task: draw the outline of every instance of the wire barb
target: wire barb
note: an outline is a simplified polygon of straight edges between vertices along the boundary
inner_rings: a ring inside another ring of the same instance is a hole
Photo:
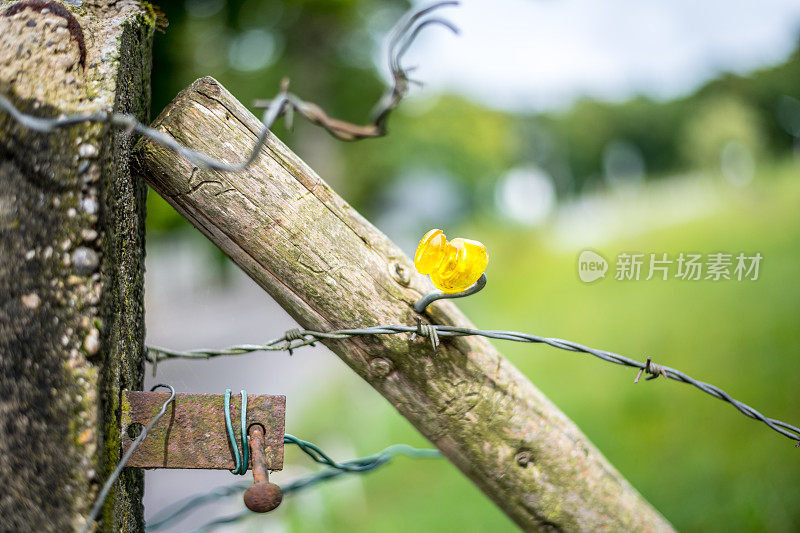
[[[649,374],[644,380],[650,380],[655,379],[661,375],[667,380],[667,375],[665,370],[662,366],[652,362],[651,358],[652,357],[648,356],[645,363],[643,367],[639,369],[633,383],[638,383],[641,376],[643,372]]]
[[[429,339],[433,348],[434,352],[436,352],[440,342],[435,328],[427,324],[423,324],[420,317],[415,317],[417,324],[417,331],[412,334],[412,340],[418,335],[421,337],[425,337]]]

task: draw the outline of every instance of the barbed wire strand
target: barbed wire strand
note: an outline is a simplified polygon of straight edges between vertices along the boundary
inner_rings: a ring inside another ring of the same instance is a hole
[[[679,370],[652,362],[650,357],[644,362],[604,350],[594,349],[572,341],[513,331],[499,330],[485,330],[452,326],[419,323],[415,326],[385,325],[323,332],[301,329],[290,330],[282,336],[261,345],[245,344],[219,349],[198,349],[187,351],[180,351],[157,347],[148,347],[146,357],[154,366],[165,359],[207,359],[215,357],[240,355],[260,351],[286,351],[291,355],[295,349],[313,344],[321,340],[348,339],[355,337],[373,335],[411,334],[428,338],[435,349],[441,338],[473,336],[527,343],[541,343],[563,350],[589,354],[607,362],[638,369],[637,382],[643,373],[647,374],[647,380],[654,379],[660,376],[691,385],[712,396],[731,404],[741,413],[764,424],[778,433],[796,442],[796,446],[800,447],[800,428],[766,416],[748,405],[731,397],[728,393],[716,386],[693,378]]]
[[[174,399],[176,394],[175,390],[171,385],[165,384],[156,384],[149,390],[153,391],[159,388],[166,388],[170,390],[170,395],[154,418],[153,418],[142,428],[141,432],[132,443],[117,465],[112,473],[107,479],[92,508],[87,518],[82,532],[87,533],[96,520],[99,513],[111,489],[121,473],[134,451],[145,438],[154,425],[164,416],[168,407]]]
[[[429,26],[440,25],[457,34],[458,30],[451,22],[438,17],[424,18],[442,7],[459,5],[457,1],[441,1],[408,13],[398,22],[390,33],[387,52],[392,83],[374,108],[372,122],[362,126],[330,117],[317,105],[303,100],[288,91],[289,81],[284,79],[279,93],[271,100],[255,102],[254,107],[266,109],[261,117],[263,126],[249,155],[240,163],[232,164],[186,147],[167,134],[142,124],[133,115],[103,112],[63,115],[51,119],[27,114],[18,109],[8,97],[0,93],[0,109],[9,114],[11,118],[25,128],[42,133],[48,133],[87,122],[104,123],[124,130],[129,134],[136,133],[174,151],[201,168],[225,172],[238,172],[246,169],[257,160],[269,136],[269,130],[279,117],[286,117],[288,127],[295,111],[308,120],[320,126],[339,139],[348,141],[384,136],[387,132],[386,124],[388,117],[407,94],[410,84],[419,82],[408,77],[409,69],[404,69],[401,63],[405,54],[423,29]],[[89,531],[113,485],[136,447],[146,436],[148,431],[163,415],[174,398],[175,392],[171,386],[160,384],[153,388],[168,387],[172,394],[157,416],[147,424],[107,480],[89,515],[84,531]],[[323,453],[320,458],[330,461]],[[311,446],[310,451],[321,452]],[[305,442],[297,440],[298,446]]]
[[[436,17],[424,18],[441,7],[459,5],[454,1],[442,1],[407,14],[391,32],[387,49],[388,61],[392,82],[374,109],[372,122],[366,125],[357,125],[330,117],[317,105],[303,100],[288,91],[288,80],[284,80],[275,98],[255,102],[254,107],[265,109],[262,118],[263,127],[250,154],[239,164],[231,164],[186,147],[167,134],[144,125],[132,115],[99,112],[44,118],[26,114],[15,107],[11,100],[0,94],[0,107],[22,126],[35,131],[46,133],[88,122],[104,123],[145,137],[174,151],[199,167],[224,172],[243,171],[256,161],[269,136],[269,130],[278,118],[285,116],[288,123],[295,112],[342,140],[349,141],[383,136],[387,133],[386,122],[388,117],[407,94],[410,84],[419,82],[408,77],[410,70],[402,67],[402,59],[421,31],[428,26],[441,25],[458,34],[457,28],[447,20]],[[220,356],[239,355],[259,351],[289,351],[329,339],[346,339],[358,336],[409,333],[428,337],[435,350],[441,337],[481,336],[494,339],[545,344],[568,351],[587,353],[607,362],[639,369],[635,382],[646,372],[648,380],[661,376],[691,385],[712,396],[731,404],[744,415],[762,422],[775,431],[795,441],[800,447],[800,428],[765,416],[753,408],[735,399],[718,387],[695,379],[676,369],[653,363],[650,357],[642,362],[611,352],[593,349],[571,341],[505,330],[485,330],[419,323],[416,327],[391,325],[321,332],[306,330],[293,330],[282,337],[261,345],[239,345],[219,350],[207,349],[177,351],[154,347],[148,347],[148,358],[155,372],[159,361],[172,358],[204,359]],[[148,431],[165,412],[175,393],[171,386],[161,384],[155,387],[167,387],[173,392],[157,416],[148,423],[107,480],[89,515],[84,531],[88,531],[98,514],[104,501],[133,451],[146,436]],[[384,463],[378,461],[364,464],[354,462],[336,463],[311,444],[297,439],[297,444],[317,461],[330,466],[333,470],[313,476],[303,486],[347,472],[367,471]],[[246,512],[240,515],[219,519],[203,527],[230,523],[250,513]],[[336,466],[347,466],[343,471]]]
[[[342,462],[335,461],[315,444],[298,438],[289,434],[285,434],[284,444],[294,444],[314,461],[327,467],[327,469],[293,481],[280,487],[284,496],[349,473],[365,473],[388,463],[394,458],[401,455],[414,458],[429,458],[442,457],[438,449],[419,449],[403,444],[393,445],[375,454]],[[176,523],[199,506],[244,492],[251,485],[248,483],[239,483],[216,488],[208,492],[192,496],[174,503],[158,512],[146,526],[146,531],[151,532],[160,530]],[[192,531],[198,532],[210,530],[218,526],[231,523],[253,515],[250,511],[246,510],[241,513],[216,519]]]
[[[55,118],[37,117],[21,112],[6,95],[0,94],[0,108],[21,125],[31,130],[46,133],[88,122],[104,123],[147,138],[174,151],[199,167],[224,172],[238,172],[246,169],[257,160],[269,136],[270,129],[278,118],[285,116],[289,121],[294,111],[341,140],[350,141],[384,136],[387,132],[386,123],[388,117],[408,93],[410,83],[420,83],[408,78],[408,72],[412,69],[404,69],[401,63],[404,56],[421,31],[428,26],[440,25],[458,34],[458,29],[447,20],[436,17],[424,18],[442,7],[459,5],[454,1],[442,1],[411,12],[400,20],[391,32],[387,51],[392,83],[374,108],[372,122],[366,125],[358,125],[330,117],[317,105],[303,100],[288,91],[289,81],[284,78],[279,92],[272,100],[255,101],[254,108],[265,108],[262,118],[263,126],[249,155],[240,163],[232,164],[186,147],[167,134],[144,125],[132,115],[102,112],[60,116]]]

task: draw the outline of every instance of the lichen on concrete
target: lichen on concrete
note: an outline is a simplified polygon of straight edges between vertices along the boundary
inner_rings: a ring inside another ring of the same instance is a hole
[[[141,387],[143,367],[143,293],[144,185],[128,173],[129,137],[102,124],[82,124],[50,135],[27,131],[0,112],[0,272],[0,412],[0,482],[5,486],[0,503],[3,530],[68,531],[80,528],[102,482],[119,459],[119,389]],[[147,121],[152,25],[147,25],[138,1],[87,1],[71,11],[88,37],[85,69],[80,64],[80,51],[66,28],[65,18],[26,8],[9,17],[0,16],[0,92],[26,112],[46,117],[73,112],[116,111],[134,114]],[[109,531],[137,531],[142,529],[141,474],[127,472],[108,501],[99,528]],[[0,12],[13,3],[0,1]]]

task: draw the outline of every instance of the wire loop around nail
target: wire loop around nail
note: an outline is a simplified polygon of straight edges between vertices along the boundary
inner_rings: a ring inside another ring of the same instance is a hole
[[[235,438],[235,434],[231,420],[230,409],[231,389],[226,389],[224,400],[224,412],[226,427],[232,449],[234,455],[235,467],[231,472],[237,475],[245,475],[249,466],[249,444],[247,432],[247,394],[245,390],[241,390],[241,408],[240,412],[241,418],[241,436],[242,450],[240,455],[239,448]]]

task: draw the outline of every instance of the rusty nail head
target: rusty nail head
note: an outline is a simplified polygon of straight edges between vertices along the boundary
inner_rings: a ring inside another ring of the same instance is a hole
[[[243,496],[244,502],[248,509],[254,512],[261,513],[269,512],[279,506],[282,500],[282,492],[279,486],[268,481],[268,468],[265,450],[265,435],[264,428],[258,424],[253,424],[248,431],[252,456],[252,465],[254,484],[246,490]]]

